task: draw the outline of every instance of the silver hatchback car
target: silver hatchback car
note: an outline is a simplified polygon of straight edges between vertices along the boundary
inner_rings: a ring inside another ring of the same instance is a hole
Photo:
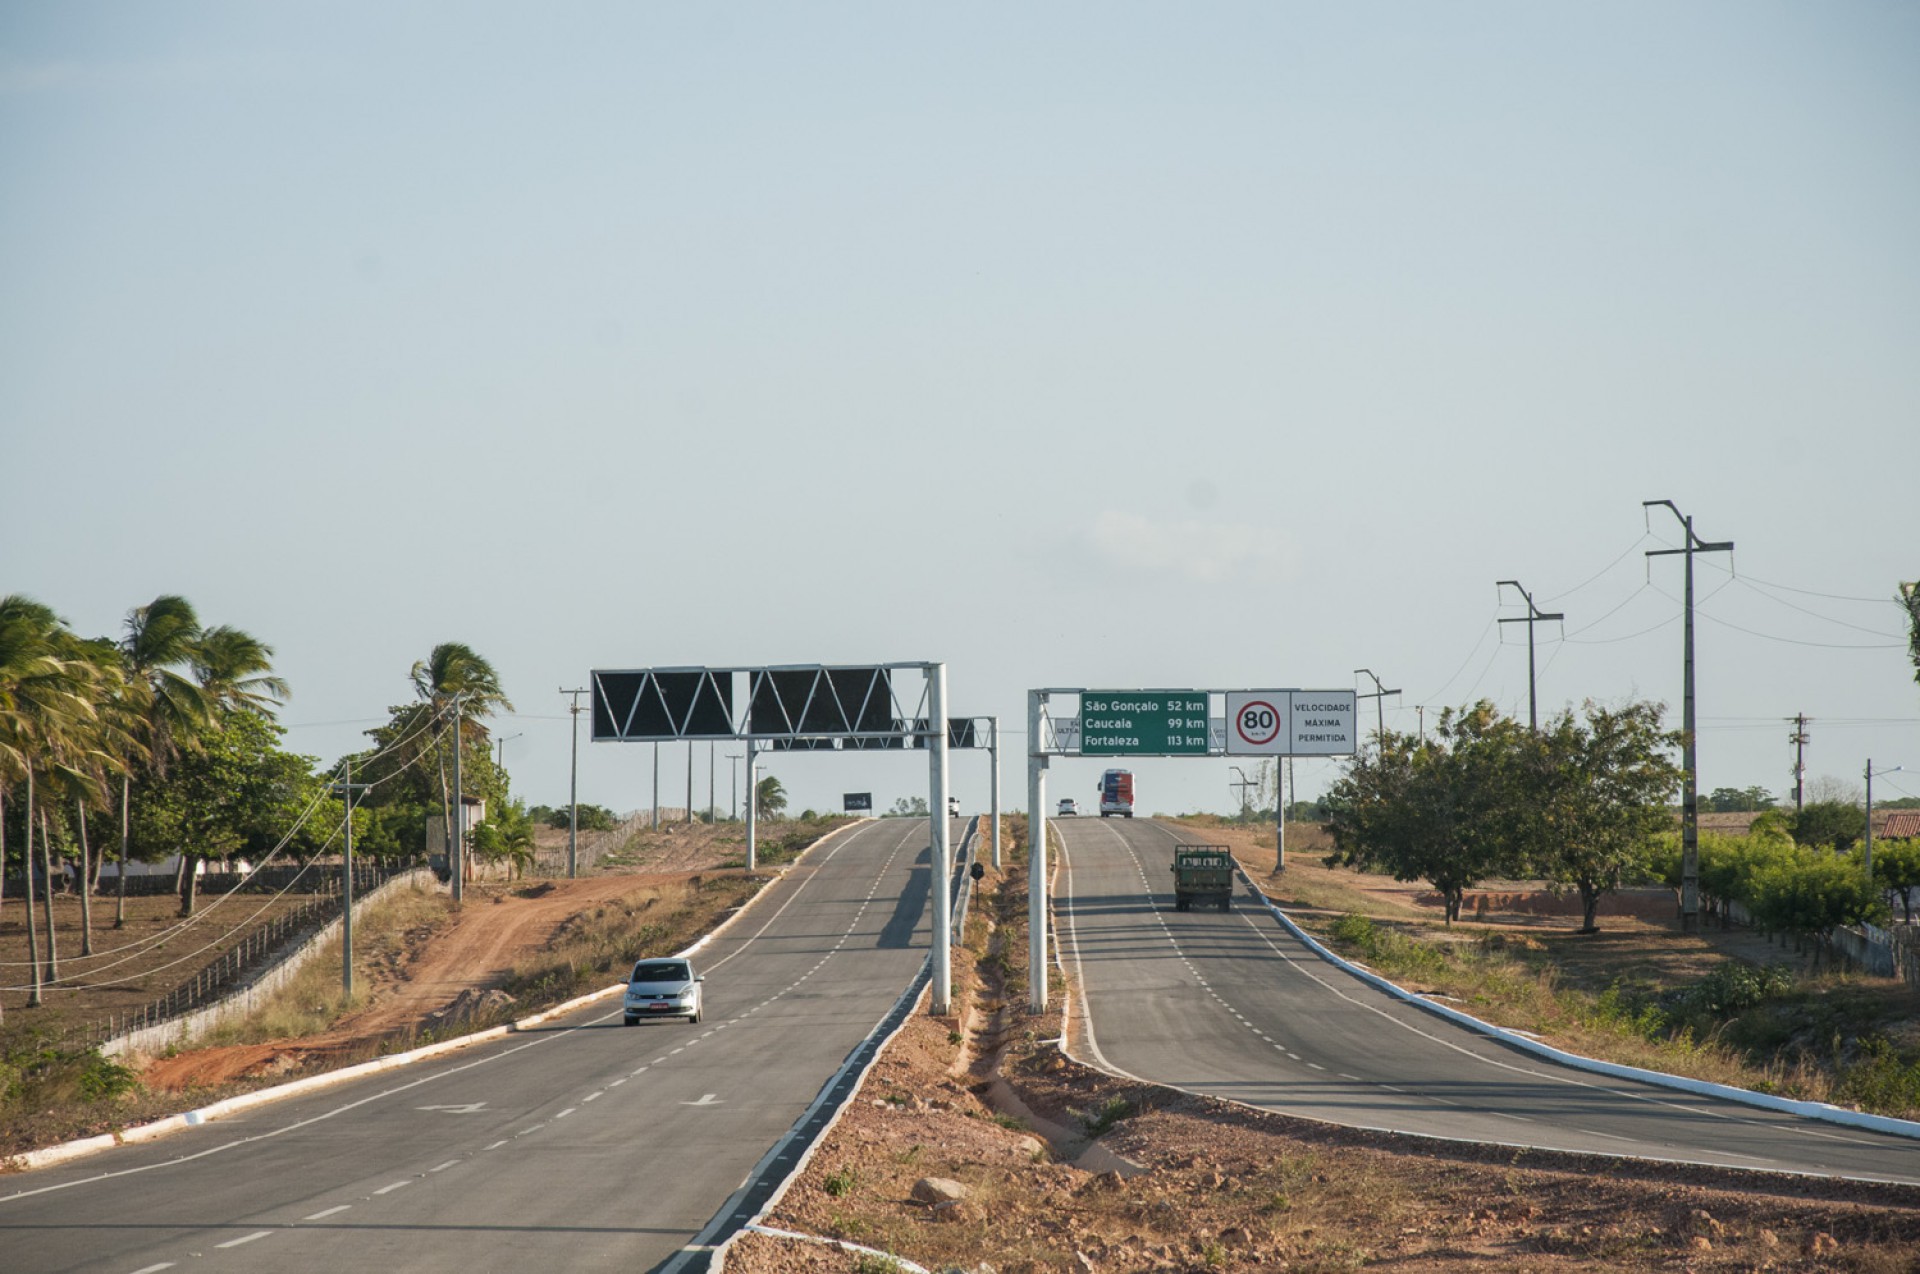
[[[690,1023],[700,1023],[702,1015],[702,983],[705,976],[696,974],[690,962],[682,958],[641,959],[634,967],[624,997],[624,1023],[631,1027],[645,1018],[685,1017]]]

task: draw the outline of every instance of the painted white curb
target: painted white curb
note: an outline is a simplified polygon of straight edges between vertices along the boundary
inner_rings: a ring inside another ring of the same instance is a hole
[[[1696,1080],[1641,1068],[1606,1062],[1557,1049],[1513,1030],[1501,1028],[1407,990],[1377,974],[1340,957],[1312,937],[1266,897],[1244,869],[1236,864],[1237,873],[1250,892],[1293,936],[1326,961],[1398,999],[1524,1051],[1577,1069],[1614,1078],[1633,1080],[1799,1116],[1920,1140],[1920,1122],[1869,1114],[1824,1103],[1785,1098],[1713,1082]]]
[[[423,1061],[524,1030],[621,993],[627,984],[624,980],[507,1024],[225,1099],[203,1107],[116,1132],[75,1140],[1,1159],[0,1166],[12,1170],[31,1170],[56,1165],[119,1145],[137,1144],[264,1104],[290,1098],[369,1075]],[[748,903],[677,955],[684,957],[697,952],[752,909],[753,902],[765,893],[764,887]],[[826,842],[868,820],[858,819],[819,838],[773,875],[776,881]]]

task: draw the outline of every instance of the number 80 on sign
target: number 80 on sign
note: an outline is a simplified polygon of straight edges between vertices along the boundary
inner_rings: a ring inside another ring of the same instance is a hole
[[[1289,694],[1284,691],[1239,691],[1227,693],[1227,752],[1231,755],[1285,755],[1288,751],[1288,742],[1291,736]]]

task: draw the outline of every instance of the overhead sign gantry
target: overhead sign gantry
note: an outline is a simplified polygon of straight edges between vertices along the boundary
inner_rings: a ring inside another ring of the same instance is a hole
[[[951,901],[952,851],[948,818],[948,751],[950,730],[929,724],[946,720],[946,666],[938,661],[870,665],[807,664],[747,667],[669,667],[595,671],[591,674],[593,739],[597,742],[653,742],[695,740],[734,740],[746,743],[748,803],[746,861],[748,870],[756,868],[756,760],[763,751],[852,751],[927,748],[929,760],[929,824],[934,863],[933,1014],[946,1015],[951,1009]],[[918,678],[918,694],[902,699],[900,682]]]
[[[1030,863],[1030,969],[1047,969],[1049,889],[1046,836],[1046,772],[1049,759],[1056,756],[1107,757],[1316,756],[1354,755],[1358,748],[1357,694],[1352,690],[1197,690],[1193,689],[1093,690],[1082,688],[1043,688],[1028,691]],[[1047,979],[1041,974],[1030,978],[1029,1008],[1036,1013],[1047,1011]],[[1277,800],[1279,862],[1284,863],[1285,799]],[[1055,715],[1054,698],[1074,698],[1076,713]]]

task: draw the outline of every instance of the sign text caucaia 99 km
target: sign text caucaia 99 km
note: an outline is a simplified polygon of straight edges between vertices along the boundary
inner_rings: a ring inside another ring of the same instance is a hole
[[[1203,692],[1086,691],[1081,695],[1081,755],[1207,755],[1209,738],[1209,697]]]

